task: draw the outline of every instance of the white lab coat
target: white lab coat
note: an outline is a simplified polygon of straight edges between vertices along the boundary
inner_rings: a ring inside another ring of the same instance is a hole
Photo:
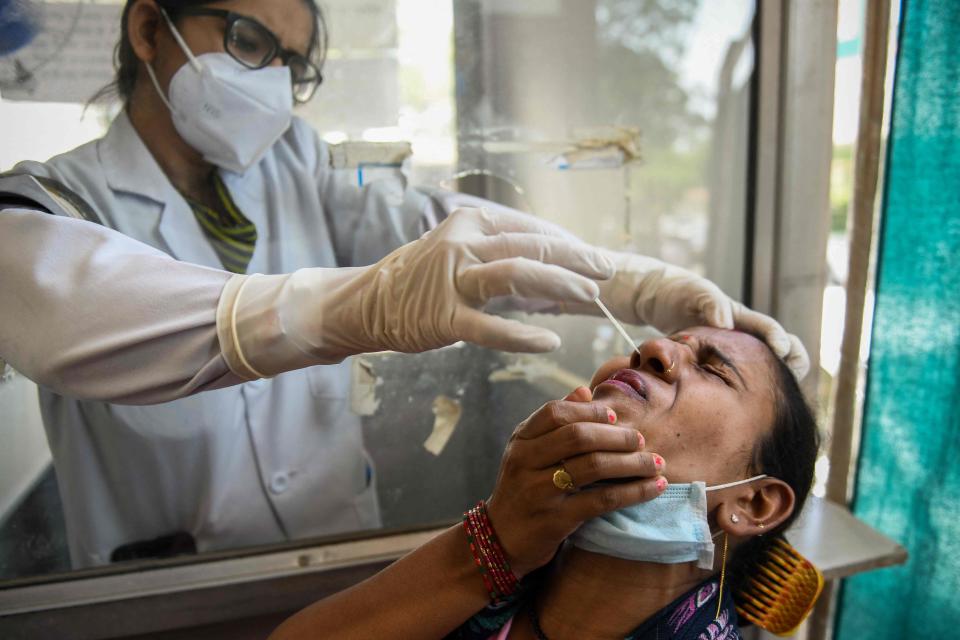
[[[158,403],[243,382],[229,370],[218,344],[215,310],[230,273],[175,260],[167,254],[100,225],[23,207],[31,205],[19,202],[16,208],[0,197],[0,356],[29,379],[72,396],[134,404]],[[11,186],[0,178],[0,190]]]
[[[117,546],[179,532],[192,534],[200,552],[378,527],[379,521],[375,484],[363,445],[359,418],[349,410],[349,362],[337,365],[314,367],[152,406],[129,406],[73,399],[41,388],[41,406],[63,499],[72,562],[77,568],[106,563]],[[296,120],[260,163],[243,175],[223,173],[223,179],[239,209],[256,225],[259,237],[248,272],[283,273],[306,267],[352,266],[372,263],[398,246],[417,237],[439,216],[431,199],[421,192],[378,181],[360,190],[330,170],[327,148],[306,123]],[[105,137],[43,163],[22,163],[14,169],[59,180],[82,196],[110,227],[187,262],[216,267],[220,263],[185,200],[171,185],[124,114],[119,115]],[[194,321],[205,328],[209,318],[202,312]],[[110,323],[110,309],[103,309],[103,322]],[[152,331],[147,326],[141,339],[150,341]]]

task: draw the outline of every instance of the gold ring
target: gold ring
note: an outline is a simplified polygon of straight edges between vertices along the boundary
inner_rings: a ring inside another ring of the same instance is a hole
[[[675,367],[676,363],[674,359],[671,363],[670,367],[664,370],[664,373],[668,374],[672,372]]]
[[[572,491],[576,489],[571,476],[565,469],[562,463],[555,471],[553,475],[553,484],[559,489],[563,491]]]

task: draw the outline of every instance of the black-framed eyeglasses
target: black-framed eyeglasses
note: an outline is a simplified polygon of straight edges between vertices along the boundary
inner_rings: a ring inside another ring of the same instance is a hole
[[[172,19],[176,16],[210,16],[223,18],[226,22],[223,45],[226,52],[241,64],[250,69],[262,69],[278,58],[290,69],[294,99],[301,104],[310,100],[323,80],[322,74],[317,66],[304,56],[294,51],[282,48],[279,38],[265,26],[254,18],[226,10],[209,8],[180,8],[168,12]]]

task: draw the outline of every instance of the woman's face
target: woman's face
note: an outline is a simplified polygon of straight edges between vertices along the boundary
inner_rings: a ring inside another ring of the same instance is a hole
[[[772,426],[775,409],[773,355],[760,340],[741,332],[704,327],[696,327],[670,336],[644,342],[630,360],[618,357],[600,367],[593,378],[594,399],[606,403],[617,413],[619,425],[637,429],[645,438],[647,451],[658,453],[666,460],[666,478],[674,483],[702,480],[709,486],[749,477],[755,446]]]

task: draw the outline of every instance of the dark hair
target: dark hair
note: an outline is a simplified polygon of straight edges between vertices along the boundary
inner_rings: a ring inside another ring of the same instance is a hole
[[[101,89],[91,98],[90,103],[117,96],[125,103],[131,97],[136,81],[139,61],[134,52],[127,33],[129,12],[136,0],[127,0],[122,13],[120,39],[114,50],[114,63],[116,74],[114,81]],[[323,66],[326,56],[328,44],[328,35],[325,17],[316,0],[304,0],[316,20],[307,56],[319,69]],[[171,18],[176,22],[176,10],[186,7],[212,4],[214,0],[156,0],[157,4],[171,14]]]
[[[763,560],[775,541],[798,517],[809,494],[814,478],[814,469],[820,445],[820,437],[814,413],[792,373],[785,363],[771,353],[771,358],[775,363],[772,368],[775,379],[775,413],[772,429],[756,446],[754,452],[753,472],[777,478],[789,485],[795,494],[795,504],[791,515],[775,528],[742,544],[737,548],[728,565],[727,574],[734,593],[744,587],[755,566]]]

